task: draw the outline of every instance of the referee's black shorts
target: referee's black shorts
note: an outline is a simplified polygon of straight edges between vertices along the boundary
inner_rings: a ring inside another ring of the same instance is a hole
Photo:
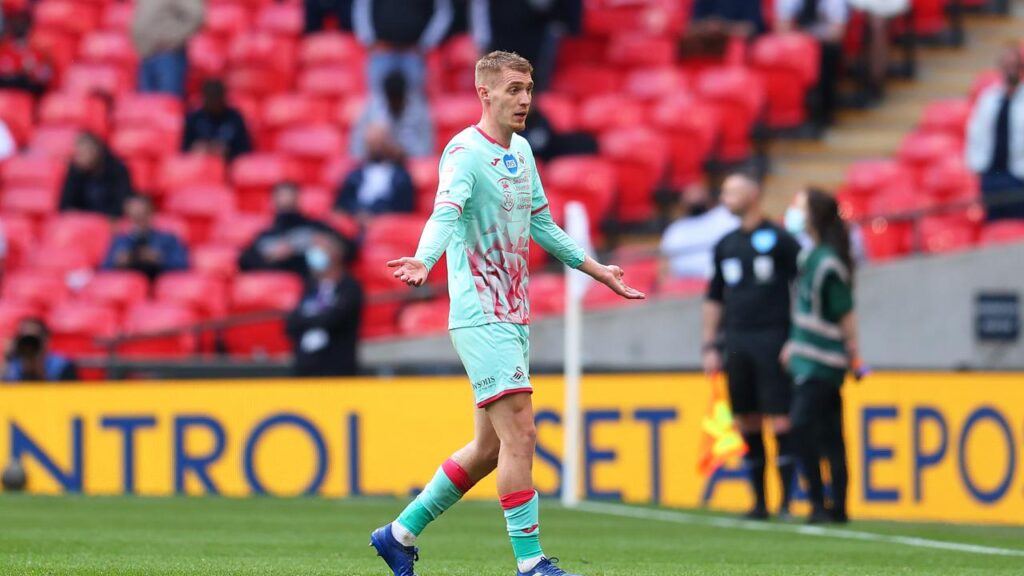
[[[726,335],[724,365],[733,413],[739,415],[757,413],[772,415],[789,415],[793,392],[791,378],[781,364],[779,358],[782,349],[789,336],[787,328],[741,331],[734,331]]]

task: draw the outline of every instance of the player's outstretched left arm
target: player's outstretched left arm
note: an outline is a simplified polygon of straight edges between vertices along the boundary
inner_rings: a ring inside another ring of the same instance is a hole
[[[584,262],[578,269],[587,274],[599,282],[605,285],[615,293],[627,299],[646,299],[646,294],[627,285],[623,279],[624,273],[620,267],[613,265],[603,265],[587,255]]]

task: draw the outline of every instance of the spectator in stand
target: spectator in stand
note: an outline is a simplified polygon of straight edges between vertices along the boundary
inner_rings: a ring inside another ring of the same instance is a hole
[[[368,72],[368,84],[371,94],[382,92],[384,79],[391,70],[401,69],[409,84],[410,90],[419,95],[423,94],[426,71],[424,55],[438,45],[444,38],[451,24],[453,13],[452,0],[353,0],[353,27],[355,35],[369,49]]]
[[[726,57],[732,39],[737,38],[747,40],[766,31],[766,26],[762,8],[762,3],[748,0],[696,0],[692,6],[691,21],[680,43],[680,52],[684,58],[694,58],[718,61]]]
[[[710,279],[714,271],[713,251],[715,246],[721,238],[739,227],[740,219],[727,208],[708,198],[692,198],[685,208],[685,215],[674,222],[665,230],[660,243],[660,249],[667,274],[673,278],[695,278]]]
[[[294,362],[293,373],[297,376],[352,376],[358,372],[357,346],[363,303],[362,288],[356,279],[347,273],[345,266],[346,259],[344,245],[331,235],[315,234],[304,254],[310,272],[300,304],[286,318],[286,331],[294,346]]]
[[[188,266],[188,252],[182,241],[172,233],[161,231],[153,228],[153,206],[149,197],[140,195],[129,198],[125,203],[125,212],[130,224],[129,230],[116,236],[112,242],[102,266],[103,270],[133,270],[143,273],[152,281],[163,272],[186,270]]]
[[[36,318],[26,318],[20,322],[15,336],[7,353],[3,381],[8,382],[55,381],[74,381],[78,379],[77,369],[74,363],[66,357],[48,352],[48,329],[43,320]]]
[[[353,0],[304,0],[304,33],[309,34],[333,27],[343,30],[352,30],[352,8]]]
[[[567,2],[556,0],[470,0],[469,11],[470,27],[475,45],[485,54],[497,50],[515,52],[530,61],[534,67],[534,78],[537,91],[543,91],[548,85],[553,72],[559,39],[567,24],[565,16]]]
[[[29,41],[29,33],[31,29],[31,17],[27,9],[13,12],[4,24],[0,38],[0,88],[22,90],[39,97],[46,90],[54,75],[53,67],[47,57],[32,47]]]
[[[865,13],[867,17],[867,34],[868,38],[866,47],[867,57],[867,96],[870,101],[877,102],[883,98],[885,81],[888,73],[889,61],[889,31],[888,24],[890,19],[907,13],[910,9],[910,0],[848,0],[851,7]]]
[[[17,145],[6,123],[0,118],[0,163],[17,153],[18,150]]]
[[[71,211],[76,210],[101,213],[113,218],[122,216],[125,200],[134,194],[129,173],[124,163],[111,152],[101,139],[92,133],[84,132],[78,136],[64,182],[60,202],[60,211]]]
[[[375,124],[384,124],[388,127],[395,142],[399,145],[404,156],[409,157],[425,157],[434,153],[434,128],[430,113],[429,106],[421,93],[410,91],[403,71],[396,68],[387,74],[384,80],[383,94],[372,94],[369,104],[353,130],[352,137],[352,155],[357,158],[366,158],[366,133],[369,126]]]
[[[204,19],[204,0],[137,0],[132,25],[133,40],[140,59],[138,86],[139,92],[162,92],[184,97],[187,68],[186,43],[201,27]]]
[[[228,105],[226,95],[226,89],[222,81],[215,79],[208,79],[203,83],[201,107],[186,115],[182,144],[183,151],[203,152],[224,157],[229,162],[239,155],[250,152],[252,148],[250,136],[243,116],[238,110]]]
[[[415,192],[411,176],[403,164],[401,151],[392,138],[387,126],[381,125],[372,125],[366,132],[366,141],[367,159],[363,164],[347,175],[337,195],[334,207],[337,211],[349,214],[364,222],[377,214],[410,212],[414,211],[414,200]]]
[[[838,101],[838,86],[842,61],[842,44],[849,14],[849,10],[845,0],[776,0],[776,26],[780,31],[801,30],[816,37],[821,47],[820,78],[816,92],[818,97],[814,112],[814,122],[818,128],[824,128],[832,124]]]
[[[983,91],[977,99],[968,124],[966,144],[966,161],[969,168],[980,175],[982,193],[987,207],[987,219],[991,221],[1003,219],[1024,219],[1024,88],[1021,84],[1021,76],[1024,71],[1024,59],[1018,46],[1008,45],[999,58],[999,67],[1003,76],[1002,82],[993,85]]]
[[[545,162],[549,161],[560,156],[573,155],[590,155],[598,153],[598,144],[595,138],[590,134],[582,131],[572,132],[557,132],[538,106],[531,106],[526,121],[526,129],[520,133],[530,144],[535,156]]]
[[[304,278],[309,275],[309,271],[305,254],[315,235],[320,234],[331,236],[344,246],[348,247],[348,241],[332,228],[323,222],[308,218],[299,212],[299,190],[296,184],[289,182],[283,182],[274,187],[272,195],[275,212],[274,221],[270,227],[259,234],[239,257],[239,268],[244,271],[263,270],[276,270],[292,272]],[[351,250],[346,250],[345,254],[350,254]]]

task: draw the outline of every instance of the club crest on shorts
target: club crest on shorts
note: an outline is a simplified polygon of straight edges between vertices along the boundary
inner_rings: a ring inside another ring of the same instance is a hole
[[[521,382],[525,376],[525,374],[522,368],[517,366],[515,372],[512,377],[512,380],[516,382]]]
[[[518,172],[519,168],[519,163],[515,157],[510,153],[503,156],[502,160],[506,168],[510,174],[514,175]]]

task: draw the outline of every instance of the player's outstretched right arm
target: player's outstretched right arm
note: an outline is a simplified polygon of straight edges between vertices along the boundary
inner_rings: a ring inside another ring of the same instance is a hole
[[[415,256],[396,259],[387,263],[388,267],[395,269],[393,276],[409,286],[420,286],[424,284],[430,271],[445,251],[461,214],[459,208],[453,204],[444,203],[436,206],[434,211],[424,227]]]

